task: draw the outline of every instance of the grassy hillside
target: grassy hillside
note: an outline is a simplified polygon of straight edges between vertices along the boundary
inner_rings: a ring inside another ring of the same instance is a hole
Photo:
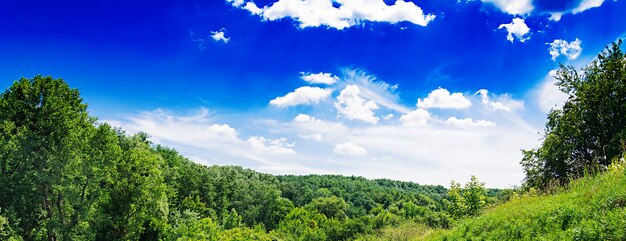
[[[571,182],[567,187],[561,188],[553,194],[547,195],[529,195],[514,198],[507,203],[488,209],[480,216],[459,220],[453,228],[448,230],[442,229],[433,230],[417,225],[406,225],[395,228],[384,229],[376,236],[368,236],[360,239],[365,240],[626,240],[626,164],[622,163],[612,165],[607,172],[593,176],[591,175]]]
[[[609,171],[595,176],[591,176],[574,181],[567,187],[552,195],[538,196],[529,196],[515,199],[504,204],[487,211],[479,217],[463,220],[451,230],[433,232],[425,240],[538,240],[626,240],[626,176],[623,164],[611,166]]]

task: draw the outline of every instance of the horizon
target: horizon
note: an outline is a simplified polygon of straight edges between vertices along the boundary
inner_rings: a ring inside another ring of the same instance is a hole
[[[581,68],[613,41],[626,37],[626,23],[621,21],[626,11],[625,1],[580,0],[551,5],[545,2],[492,0],[474,1],[360,1],[361,5],[327,0],[305,0],[299,5],[289,0],[244,1],[240,0],[212,1],[174,1],[167,3],[34,3],[9,2],[1,4],[0,50],[3,54],[0,76],[5,87],[22,77],[30,78],[39,74],[63,79],[80,91],[91,115],[131,133],[144,131],[154,143],[171,147],[195,162],[208,165],[235,165],[277,175],[329,174],[416,182],[422,185],[450,185],[450,179],[464,183],[474,174],[489,187],[504,188],[519,185],[524,177],[520,163],[522,150],[539,146],[548,110],[560,107],[567,97],[555,87],[554,71],[560,63]]]

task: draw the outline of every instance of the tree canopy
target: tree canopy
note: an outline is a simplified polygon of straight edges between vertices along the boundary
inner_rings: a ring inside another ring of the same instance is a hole
[[[590,63],[579,71],[572,66],[561,66],[556,74],[557,84],[560,90],[569,96],[562,108],[554,109],[549,113],[542,145],[535,149],[523,151],[524,157],[521,163],[526,173],[526,185],[534,187],[545,188],[552,182],[563,184],[572,178],[580,177],[584,172],[604,169],[626,149],[626,56],[620,48],[622,41],[618,41],[610,45]]]

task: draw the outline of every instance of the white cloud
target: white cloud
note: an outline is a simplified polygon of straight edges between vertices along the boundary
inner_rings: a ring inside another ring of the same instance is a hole
[[[512,99],[509,95],[501,95],[496,97],[496,100],[492,100],[487,89],[482,89],[476,92],[480,95],[482,104],[489,110],[493,112],[494,111],[500,111],[511,112],[516,110],[520,110],[524,108],[524,102]]]
[[[211,34],[211,38],[216,41],[218,42],[221,41],[225,43],[227,43],[230,41],[230,37],[226,37],[225,34],[225,29],[221,29],[223,30],[216,31],[212,31]]]
[[[179,114],[160,109],[154,111],[142,112],[106,122],[122,128],[129,133],[136,133],[140,131],[147,133],[153,142],[175,148],[183,155],[190,158],[196,162],[205,164],[238,165],[263,170],[271,171],[275,173],[310,173],[313,169],[293,161],[293,155],[299,155],[293,150],[294,144],[288,143],[286,138],[269,139],[257,135],[244,139],[239,131],[230,125],[223,123],[217,123],[209,110],[202,108],[189,114]],[[291,154],[289,155],[276,155],[278,154]]]
[[[582,0],[578,6],[572,10],[572,13],[575,14],[582,12],[589,9],[601,6],[603,4],[604,0]]]
[[[503,12],[513,15],[523,15],[531,13],[534,9],[534,7],[531,0],[480,0],[485,3],[490,3],[492,4]]]
[[[553,21],[560,21],[560,20],[563,15],[571,13],[572,14],[577,14],[592,8],[599,7],[604,3],[604,0],[582,0],[577,6],[571,9],[566,9],[561,11],[551,12],[547,12],[551,15],[549,19]]]
[[[323,136],[322,135],[318,133],[313,133],[315,134],[305,135],[299,135],[299,137],[303,139],[319,141],[323,140]]]
[[[340,79],[336,76],[334,76],[329,73],[323,73],[321,72],[316,74],[310,73],[306,73],[302,72],[301,75],[301,79],[311,84],[320,84],[331,85],[337,82]]]
[[[529,33],[530,29],[526,24],[524,19],[518,18],[514,18],[511,23],[507,24],[502,24],[497,28],[500,29],[505,28],[508,33],[507,36],[507,40],[511,42],[513,42],[516,37],[520,42],[524,42],[530,38],[529,36],[525,36]]]
[[[243,9],[247,10],[251,13],[255,15],[261,15],[263,13],[263,9],[261,9],[253,2],[247,2]]]
[[[477,120],[475,121],[471,118],[467,118],[459,119],[455,117],[450,117],[444,122],[448,125],[455,127],[465,128],[476,127],[493,127],[497,125],[494,122],[485,120]]]
[[[244,4],[244,0],[226,0],[226,2],[231,3],[231,5],[236,6],[234,7],[239,7],[243,5]]]
[[[423,109],[417,109],[413,111],[401,116],[400,120],[404,126],[417,127],[419,127],[426,126],[431,119],[432,118],[429,112]]]
[[[291,143],[287,143],[287,138],[271,139],[267,139],[263,137],[259,136],[253,136],[247,139],[248,144],[251,146],[252,150],[259,152],[263,152],[271,154],[297,154],[292,148],[295,144]]]
[[[351,143],[343,143],[335,145],[333,152],[341,155],[356,156],[364,156],[368,153],[366,149],[358,145]]]
[[[447,89],[439,88],[434,90],[428,94],[427,98],[423,99],[418,99],[417,107],[427,109],[431,108],[452,109],[463,109],[467,108],[471,106],[471,101],[465,97],[464,97],[462,93],[450,93]]]
[[[237,131],[233,128],[231,127],[227,124],[212,124],[212,125],[208,127],[208,131],[222,137],[232,138],[236,138],[237,134]]]
[[[581,46],[582,42],[577,37],[574,41],[568,42],[564,40],[559,39],[555,39],[552,43],[546,43],[550,45],[548,49],[549,53],[552,57],[552,60],[554,60],[561,55],[566,56],[569,60],[573,60],[579,57],[582,51],[583,50]]]
[[[388,5],[382,0],[280,0],[262,8],[257,7],[257,5],[250,1],[243,7],[243,0],[228,0],[233,6],[243,8],[249,11],[253,14],[262,16],[266,20],[272,21],[286,18],[290,18],[298,22],[300,28],[325,26],[337,29],[342,29],[361,24],[365,21],[395,23],[406,21],[421,26],[425,26],[431,21],[435,19],[435,15],[431,14],[424,14],[423,10],[412,2],[407,2],[403,0],[398,0],[392,5]]]
[[[376,124],[379,120],[379,118],[375,116],[374,110],[379,108],[375,102],[371,100],[367,101],[359,96],[360,90],[357,85],[348,85],[342,90],[337,98],[337,102],[335,103],[335,107],[339,114],[350,120],[359,120],[374,124]]]
[[[562,107],[565,102],[568,98],[568,95],[559,90],[559,88],[555,85],[557,81],[554,77],[556,74],[556,70],[552,70],[541,84],[537,90],[536,93],[537,102],[540,108],[544,113],[548,113],[551,109],[556,108]]]
[[[373,75],[361,70],[346,69],[343,72],[342,84],[358,86],[360,91],[358,95],[364,98],[373,101],[378,105],[401,113],[407,113],[411,111],[411,109],[399,103],[399,96],[395,93],[399,85],[392,85],[386,82],[379,80]]]
[[[303,123],[308,122],[314,121],[316,120],[315,118],[305,114],[298,114],[295,118],[294,116],[294,121]]]
[[[304,86],[300,87],[284,96],[276,98],[270,101],[270,104],[279,107],[285,107],[298,105],[309,104],[315,104],[328,97],[329,97],[332,91],[328,89],[324,89],[317,87]]]
[[[306,153],[316,156],[317,163],[312,165],[323,168],[323,173],[334,173],[348,175],[361,175],[371,178],[389,178],[447,185],[451,179],[457,180],[467,178],[471,175],[477,175],[491,186],[502,187],[519,183],[523,176],[519,162],[522,156],[519,150],[532,147],[537,144],[539,136],[535,130],[529,130],[509,121],[502,115],[485,112],[496,125],[486,124],[481,117],[472,120],[473,126],[453,126],[444,120],[438,120],[433,116],[428,124],[417,128],[399,123],[386,123],[378,125],[356,126],[345,126],[339,122],[319,121],[302,123],[297,122],[276,123],[266,129],[286,131],[280,135],[307,133],[322,131],[323,140],[314,142],[306,140],[299,144],[298,155]],[[337,143],[352,143],[364,148],[370,157],[344,155],[328,156],[328,152],[333,152]]]

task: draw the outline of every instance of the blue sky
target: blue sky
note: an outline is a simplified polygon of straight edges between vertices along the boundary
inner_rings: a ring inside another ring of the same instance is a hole
[[[154,142],[174,147],[193,160],[205,164],[234,164],[276,174],[332,173],[414,181],[421,183],[447,185],[450,180],[466,181],[472,173],[486,181],[488,186],[503,187],[519,184],[523,176],[519,162],[522,149],[538,146],[547,110],[563,102],[565,98],[553,85],[552,71],[561,63],[582,67],[608,44],[626,34],[626,5],[625,1],[581,0],[556,1],[522,0],[417,0],[259,0],[159,1],[73,1],[47,2],[8,0],[0,4],[0,81],[7,87],[16,79],[40,74],[63,78],[74,87],[79,88],[92,114],[129,132],[146,131]]]

